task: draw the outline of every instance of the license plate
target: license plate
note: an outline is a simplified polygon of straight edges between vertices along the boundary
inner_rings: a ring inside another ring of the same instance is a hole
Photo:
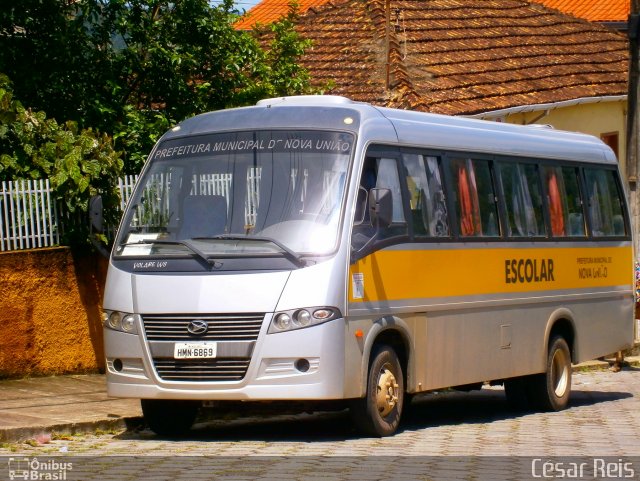
[[[192,359],[215,358],[217,354],[217,342],[187,342],[185,343],[175,343],[174,348],[174,359]]]

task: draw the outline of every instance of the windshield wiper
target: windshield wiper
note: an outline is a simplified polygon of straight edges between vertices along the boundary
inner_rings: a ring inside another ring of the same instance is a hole
[[[142,245],[147,244],[177,245],[180,245],[185,247],[195,254],[201,259],[209,266],[215,265],[215,261],[213,257],[206,254],[202,251],[189,242],[184,240],[176,241],[166,240],[146,239],[133,242],[129,242],[120,244],[120,246]]]
[[[301,256],[281,242],[273,238],[261,236],[249,236],[229,234],[223,234],[221,235],[206,237],[195,237],[194,240],[204,239],[206,240],[210,239],[217,240],[234,240],[251,241],[268,242],[274,244],[280,249],[281,249],[286,258],[287,258],[300,267],[304,267],[306,263]]]

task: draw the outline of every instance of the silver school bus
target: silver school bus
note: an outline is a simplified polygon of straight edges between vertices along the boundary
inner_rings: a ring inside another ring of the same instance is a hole
[[[257,106],[203,114],[187,120],[164,135],[152,151],[127,207],[111,257],[104,303],[108,390],[110,396],[140,398],[147,423],[156,433],[175,434],[189,429],[203,401],[346,401],[357,427],[372,435],[390,435],[397,429],[403,408],[413,394],[447,387],[504,384],[508,401],[520,407],[554,410],[566,407],[571,389],[571,364],[630,348],[633,342],[633,258],[628,211],[613,152],[596,138],[581,134],[380,108],[338,97],[295,97],[261,101]]]

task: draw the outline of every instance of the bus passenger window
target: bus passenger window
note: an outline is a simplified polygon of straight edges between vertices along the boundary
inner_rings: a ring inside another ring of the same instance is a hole
[[[543,171],[544,182],[547,188],[547,195],[552,233],[553,237],[576,236],[584,236],[585,232],[581,198],[576,168],[544,166]]]
[[[580,236],[584,237],[586,233],[583,208],[582,194],[580,190],[578,179],[578,169],[570,167],[562,167],[560,170],[562,182],[560,185],[564,187],[564,194],[566,198],[565,209],[565,213],[568,213],[568,217],[565,223],[567,225],[568,235],[573,236]]]
[[[507,231],[509,237],[543,237],[546,233],[542,211],[542,199],[540,183],[535,165],[521,163],[499,162],[502,187],[505,199],[505,206],[508,222]]]
[[[566,236],[562,202],[563,199],[558,186],[558,180],[555,171],[552,170],[548,172],[547,179],[547,192],[551,226],[551,231],[553,236]]]
[[[617,184],[616,173],[612,170],[585,168],[585,175],[587,190],[588,206],[588,210],[591,223],[591,234],[596,237],[605,236],[619,236],[626,235],[626,227],[624,221],[622,206],[622,201]]]
[[[414,154],[403,154],[403,162],[407,176],[407,182],[414,233],[416,237],[444,237],[449,236],[449,229],[444,191],[437,158]]]
[[[490,169],[488,161],[466,159],[451,159],[451,166],[456,194],[455,199],[460,231],[460,236],[500,236],[495,192],[492,181]]]

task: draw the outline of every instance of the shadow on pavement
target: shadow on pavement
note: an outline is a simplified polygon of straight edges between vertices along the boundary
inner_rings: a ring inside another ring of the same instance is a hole
[[[401,429],[422,429],[437,426],[476,423],[485,423],[516,418],[531,415],[545,415],[538,412],[513,410],[507,403],[503,390],[494,388],[466,393],[451,391],[421,396],[414,400],[409,410],[404,417]],[[568,410],[632,397],[632,393],[588,390],[573,390]]]
[[[310,414],[272,415],[252,415],[248,414],[231,420],[214,420],[197,422],[188,434],[179,438],[164,437],[156,435],[148,429],[128,431],[116,436],[115,439],[138,440],[152,440],[165,439],[191,441],[294,441],[300,442],[311,441],[338,441],[358,436],[351,424],[347,410],[337,412],[315,412]]]
[[[198,421],[189,434],[179,439],[194,441],[291,441],[299,442],[314,441],[325,441],[329,442],[362,437],[353,427],[347,411],[306,413],[300,414],[254,413],[249,411],[239,414],[229,410],[225,410],[220,413],[220,419],[210,415],[207,419]],[[487,423],[533,415],[545,415],[542,413],[513,411],[507,404],[502,388],[486,388],[478,391],[464,392],[450,391],[431,393],[416,396],[406,410],[399,431],[427,429],[437,426],[477,423]],[[623,399],[632,397],[632,393],[577,389],[572,392],[569,410]],[[151,440],[166,439],[140,427],[115,436],[120,439]]]

